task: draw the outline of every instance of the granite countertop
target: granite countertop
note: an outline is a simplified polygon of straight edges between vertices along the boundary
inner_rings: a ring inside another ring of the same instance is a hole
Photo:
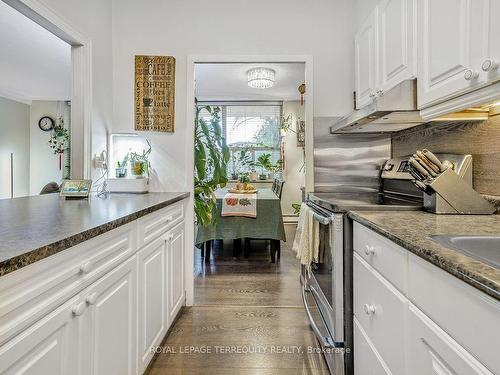
[[[452,249],[439,244],[430,239],[429,235],[500,235],[500,215],[481,216],[477,215],[438,215],[421,211],[400,211],[396,212],[378,211],[353,211],[348,214],[352,219],[366,226],[412,252],[500,301],[500,269],[491,266]]]
[[[120,226],[188,197],[190,193],[180,192],[169,192],[167,193],[130,194],[111,194],[102,198],[93,196],[87,200],[66,200],[57,194],[53,194],[0,200],[0,276],[4,275],[85,241]]]

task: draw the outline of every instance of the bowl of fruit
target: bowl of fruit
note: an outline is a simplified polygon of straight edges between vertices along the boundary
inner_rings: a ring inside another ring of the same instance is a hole
[[[230,194],[231,193],[248,194],[252,194],[257,192],[257,189],[250,183],[250,179],[248,174],[241,174],[234,188],[229,189]]]

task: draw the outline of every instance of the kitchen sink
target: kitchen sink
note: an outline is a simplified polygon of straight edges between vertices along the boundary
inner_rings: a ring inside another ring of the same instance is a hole
[[[485,236],[475,235],[431,235],[430,238],[434,241],[442,245],[456,250],[477,260],[488,264],[496,268],[500,268],[500,235]]]

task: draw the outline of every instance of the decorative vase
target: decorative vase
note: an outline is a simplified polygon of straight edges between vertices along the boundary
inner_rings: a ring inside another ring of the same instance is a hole
[[[267,180],[267,175],[265,174],[259,174],[259,180]]]
[[[115,174],[116,178],[122,178],[126,177],[127,173],[127,168],[123,167],[117,167],[115,170]]]

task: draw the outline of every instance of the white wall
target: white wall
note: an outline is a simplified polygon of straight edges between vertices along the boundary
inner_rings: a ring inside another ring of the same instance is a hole
[[[292,130],[286,133],[284,141],[285,155],[285,173],[284,175],[285,183],[283,187],[283,191],[281,203],[283,215],[293,215],[292,203],[300,203],[302,199],[301,187],[305,186],[304,151],[302,147],[297,147],[297,135]],[[291,113],[293,122],[292,129],[296,131],[296,120],[305,120],[304,113],[304,106],[301,106],[299,101],[285,101],[283,104],[283,115],[285,118]]]
[[[352,106],[352,16],[353,4],[351,0],[317,0],[313,1],[295,0],[215,0],[211,1],[199,0],[113,0],[113,126],[113,132],[131,132],[134,128],[134,89],[134,54],[172,55],[177,58],[176,76],[175,134],[148,134],[153,143],[152,164],[158,174],[158,179],[152,183],[153,190],[189,190],[188,177],[192,172],[192,166],[188,165],[186,158],[193,150],[186,150],[187,140],[194,135],[186,133],[186,57],[191,54],[222,55],[286,55],[314,55],[314,112],[315,116],[340,115],[347,113]]]
[[[379,0],[355,0],[355,30],[359,29],[360,25],[367,19],[371,12],[375,9],[376,5],[381,1]]]
[[[0,97],[0,199],[10,198],[11,190],[10,180],[11,182],[10,154],[14,153],[14,196],[16,197],[29,195],[29,170],[30,166],[29,161],[29,105]]]
[[[39,0],[77,29],[87,38],[91,39],[92,43],[92,144],[93,154],[98,154],[106,148],[107,138],[107,132],[111,129],[112,113],[112,33],[111,0]]]
[[[52,182],[61,183],[63,171],[59,169],[59,155],[55,155],[49,146],[50,132],[41,131],[38,125],[39,119],[44,116],[48,116],[57,121],[58,117],[62,115],[66,128],[69,124],[70,116],[70,108],[65,102],[49,101],[33,101],[30,107],[30,133],[29,137],[30,147],[30,190],[29,188],[30,195],[38,195],[42,189],[47,183]]]

